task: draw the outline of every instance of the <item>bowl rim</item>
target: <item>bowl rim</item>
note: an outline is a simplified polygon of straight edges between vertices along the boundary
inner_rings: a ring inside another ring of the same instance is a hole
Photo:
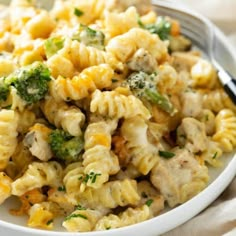
[[[203,210],[219,196],[224,190],[228,186],[235,176],[236,172],[236,150],[232,155],[231,159],[222,172],[218,175],[216,179],[211,183],[202,191],[191,199],[184,203],[162,214],[148,220],[132,225],[116,229],[112,229],[107,231],[76,232],[49,231],[40,229],[32,228],[25,226],[17,225],[13,223],[7,222],[0,219],[0,227],[3,229],[7,229],[12,230],[12,232],[16,231],[21,232],[27,235],[27,234],[43,236],[43,235],[54,236],[70,236],[74,235],[93,236],[98,236],[107,235],[117,236],[131,234],[138,235],[140,229],[140,233],[145,227],[145,235],[153,235],[162,234],[173,229],[178,226],[184,223],[188,220],[195,216]],[[236,54],[235,50],[222,31],[218,27],[211,23],[214,27],[215,35],[218,40],[224,45],[230,54],[236,62]],[[206,17],[183,5],[174,3],[176,7],[177,6],[183,10],[186,10],[190,13],[209,21]],[[162,230],[158,230],[158,225],[162,225]],[[173,3],[171,0],[165,0],[169,3]],[[153,230],[154,225],[157,228]],[[151,2],[153,2],[155,6],[155,0]],[[198,206],[194,208],[191,206]],[[180,216],[177,219],[176,216]],[[168,219],[168,225],[166,223]],[[139,235],[144,235],[142,233]]]

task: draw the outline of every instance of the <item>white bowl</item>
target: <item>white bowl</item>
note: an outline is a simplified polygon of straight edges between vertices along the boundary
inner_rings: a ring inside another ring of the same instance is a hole
[[[62,232],[58,222],[58,227],[56,227],[55,231],[47,231],[25,227],[26,223],[26,217],[17,217],[9,214],[9,209],[14,207],[15,202],[13,198],[8,199],[4,204],[0,206],[0,235],[4,235],[11,236],[15,235],[20,236],[34,236],[38,235],[45,236],[45,235],[52,236],[70,236],[74,235],[93,236],[118,236],[122,235],[149,236],[162,234],[182,224],[196,215],[200,212],[216,199],[230,183],[236,174],[236,160],[235,152],[232,153],[221,158],[225,165],[219,169],[210,168],[210,174],[211,180],[207,188],[190,200],[183,204],[156,217],[141,223],[118,229],[98,232],[78,233],[74,233]],[[216,59],[232,74],[236,75],[236,69],[235,64],[236,60],[232,52],[234,51],[221,31],[215,26],[216,40],[216,52],[215,50]],[[6,3],[10,1],[0,0],[0,3]],[[48,3],[48,1],[41,1],[44,3]]]

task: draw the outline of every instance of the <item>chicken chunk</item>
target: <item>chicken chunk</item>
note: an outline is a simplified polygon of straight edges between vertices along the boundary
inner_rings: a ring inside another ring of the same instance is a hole
[[[147,73],[151,73],[154,72],[157,66],[157,63],[155,59],[148,51],[143,48],[139,48],[141,49],[138,49],[130,60],[130,61],[127,62],[128,68],[129,68],[134,71],[142,71]]]
[[[164,197],[170,207],[173,207],[179,204],[183,203],[191,198],[197,194],[205,188],[208,181],[208,170],[206,166],[200,165],[193,155],[186,149],[179,149],[179,148],[174,151],[175,156],[170,159],[161,159],[159,164],[154,167],[151,172],[151,181],[154,186],[159,190]]]
[[[36,124],[31,128],[30,132],[27,133],[24,139],[24,145],[29,148],[30,151],[32,155],[43,161],[47,161],[52,158],[53,155],[50,147],[48,142],[48,138],[51,131],[50,129],[45,126],[41,124]]]
[[[199,93],[195,93],[191,91],[186,91],[188,92],[184,92],[181,97],[182,103],[182,115],[185,117],[196,117],[200,114],[202,110],[202,106],[203,102],[202,97]]]
[[[193,118],[189,117],[183,119],[181,124],[177,129],[177,143],[182,147],[184,147],[190,151],[194,153],[201,152],[207,149],[207,138],[205,128],[205,124]]]

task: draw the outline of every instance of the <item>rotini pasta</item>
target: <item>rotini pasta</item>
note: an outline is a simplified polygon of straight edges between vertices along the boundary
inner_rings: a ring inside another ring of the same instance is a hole
[[[90,111],[94,113],[94,112],[99,114],[100,115],[118,119],[123,117],[126,118],[130,118],[134,116],[139,115],[146,119],[149,119],[151,115],[150,114],[148,110],[142,103],[139,99],[132,95],[126,96],[125,96],[114,91],[101,92],[100,90],[97,90],[93,93],[90,107]]]
[[[64,44],[64,48],[57,52],[67,58],[73,63],[74,67],[81,70],[91,66],[98,65],[104,63],[109,64],[112,68],[122,70],[123,68],[123,64],[118,60],[108,51],[109,52],[102,51],[96,48],[84,45],[84,44],[74,40],[66,39]]]
[[[97,210],[87,209],[79,209],[81,210],[76,210],[72,212],[69,216],[66,217],[62,225],[70,232],[85,232],[93,230],[94,227],[99,218],[103,217],[101,212]]]
[[[235,114],[232,110],[228,109],[223,109],[217,114],[216,119],[216,131],[214,135],[213,136],[213,140],[219,143],[224,152],[231,152],[236,146],[236,118]]]
[[[112,38],[108,43],[106,47],[106,50],[112,54],[120,61],[124,63],[125,62],[140,48],[143,48],[147,50],[158,62],[162,60],[164,60],[167,55],[167,48],[165,44],[161,41],[157,35],[150,34],[149,32],[139,28],[134,28],[122,35]],[[137,39],[143,39],[141,40],[135,40]]]
[[[75,20],[75,23],[89,24],[100,18],[105,8],[105,0],[97,0],[81,1],[71,0],[73,1],[69,4],[71,5],[76,7],[76,8],[81,10],[81,11],[85,13],[83,14],[79,17],[76,15],[72,13],[74,17],[72,17],[72,20]],[[71,10],[74,11],[74,9]]]
[[[88,68],[83,70],[78,76],[75,76],[71,79],[67,79],[60,77],[55,80],[53,80],[50,88],[51,90],[50,92],[55,99],[60,100],[60,99],[65,101],[70,100],[78,100],[82,99],[86,97],[90,94],[97,89],[103,89],[109,87],[111,84],[114,73],[112,69],[108,64],[102,64],[97,66],[92,66]]]
[[[113,175],[117,173],[120,169],[118,159],[116,155],[110,151],[107,147],[101,145],[97,145],[85,151],[84,155],[83,153],[83,157],[84,173],[88,176],[89,176],[88,180],[86,181],[86,185],[95,188],[99,188],[104,183],[108,181],[109,177],[109,175]]]
[[[56,127],[61,128],[61,127],[66,131],[72,135],[74,136],[78,136],[82,134],[81,128],[83,125],[85,121],[85,116],[78,107],[73,106],[69,106],[65,103],[63,101],[59,102],[56,102],[52,97],[48,97],[42,104],[41,102],[41,108],[49,122],[55,125]]]
[[[96,209],[100,207],[109,208],[115,208],[118,206],[137,205],[140,199],[140,197],[137,191],[137,182],[134,180],[125,179],[125,180],[110,181],[106,183],[100,188],[99,189],[87,188],[84,192],[79,194],[77,200],[79,202],[77,203],[90,208]]]
[[[76,205],[76,198],[80,191],[81,185],[83,181],[84,177],[84,167],[83,167],[81,162],[75,162],[69,165],[68,165],[64,171],[64,174],[63,181],[66,191],[67,194],[69,198],[69,200],[72,204]]]
[[[233,110],[234,112],[236,111],[236,107],[230,99],[228,95],[226,94],[222,88],[219,89],[217,89],[208,91],[200,91],[203,97],[203,107],[217,113],[218,112],[223,109],[226,108]]]
[[[28,221],[24,224],[30,227],[50,230],[60,223],[64,231],[77,232],[97,231],[114,229],[138,223],[157,216],[168,209],[167,205],[172,208],[187,201],[205,188],[209,182],[208,169],[219,167],[224,161],[224,153],[233,152],[236,146],[236,107],[230,99],[219,81],[214,65],[201,57],[201,52],[191,50],[191,41],[181,34],[181,26],[178,21],[168,16],[160,16],[151,6],[151,1],[137,0],[58,0],[52,2],[52,8],[44,9],[34,0],[11,0],[9,6],[0,7],[3,13],[0,19],[0,203],[4,209],[9,202],[17,199],[21,204],[19,208],[9,210],[13,216],[27,215]]]
[[[147,220],[150,216],[150,211],[148,206],[147,205],[143,205],[142,207],[133,208],[129,208],[123,212],[118,215],[110,214],[107,216],[105,216],[98,221],[95,227],[96,230],[101,231],[99,230],[104,230],[118,228],[134,224]]]
[[[112,12],[108,12],[110,11],[105,12],[105,28],[111,38],[115,36],[123,34],[130,30],[130,29],[134,27],[138,27],[138,24],[137,19],[138,15],[137,11],[135,7],[130,7],[124,12],[120,13]]]
[[[195,87],[202,87],[212,89],[217,83],[217,75],[215,70],[211,64],[207,61],[203,59],[200,59],[191,69],[191,77],[193,81],[192,82],[192,86]]]
[[[104,183],[108,181],[109,175],[113,175],[117,173],[120,169],[118,159],[116,155],[110,150],[111,146],[111,138],[112,132],[116,129],[117,125],[117,121],[106,122],[103,121],[92,123],[88,125],[84,135],[85,139],[85,147],[84,145],[85,151],[83,157],[84,173],[90,176],[93,172],[93,177],[89,178],[85,185],[95,188],[99,188]]]
[[[50,161],[52,162],[44,163],[34,162],[28,166],[28,168],[23,175],[12,183],[12,194],[17,196],[21,196],[22,195],[26,192],[35,188],[39,188],[44,186],[45,185],[54,186],[58,186],[60,183],[62,175],[62,168],[60,164],[54,161]]]
[[[117,127],[117,120],[113,120],[109,121],[101,121],[92,123],[87,126],[84,136],[85,140],[85,150],[89,149],[97,145],[101,145],[107,147],[109,150],[111,147],[111,136]]]
[[[17,113],[12,110],[8,110],[2,109],[0,112],[0,170],[2,170],[6,167],[9,160],[11,156],[14,152],[17,145],[17,132],[18,118]]]
[[[147,136],[147,132],[148,126],[145,122],[146,121],[141,118],[137,116],[130,119],[125,120],[123,124],[122,123],[121,132],[122,136],[127,140],[127,144],[128,149],[131,154],[132,158],[131,159],[131,163],[136,167],[138,171],[145,175],[149,173],[152,168],[157,164],[158,160],[158,151],[154,146],[149,143]]]

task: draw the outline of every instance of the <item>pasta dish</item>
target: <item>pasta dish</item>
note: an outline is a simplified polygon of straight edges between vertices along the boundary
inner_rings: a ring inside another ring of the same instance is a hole
[[[147,1],[137,0],[56,0],[51,10],[45,10],[32,0],[12,0],[9,6],[0,6],[0,197],[0,204],[4,204],[7,199],[14,196],[21,205],[18,209],[8,209],[14,218],[27,214],[28,220],[24,224],[30,227],[54,230],[54,219],[59,217],[63,219],[61,225],[69,232],[82,232],[108,230],[135,224],[158,216],[167,207],[173,208],[189,200],[203,190],[209,182],[208,167],[220,168],[222,154],[233,151],[236,146],[236,107],[225,92],[218,79],[216,71],[210,62],[203,58],[199,51],[191,49],[192,42],[181,33],[181,26],[178,21],[167,16],[159,16]]]

